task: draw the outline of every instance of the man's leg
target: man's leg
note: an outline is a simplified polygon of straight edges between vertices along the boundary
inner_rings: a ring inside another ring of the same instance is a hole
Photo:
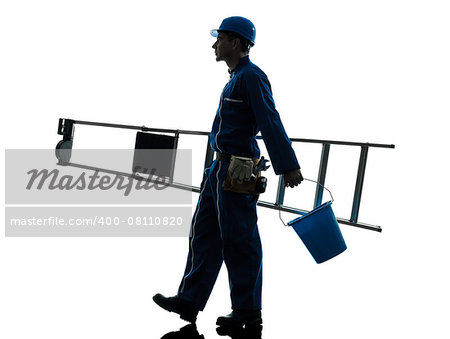
[[[182,300],[188,302],[199,310],[203,310],[211,293],[221,267],[223,261],[222,252],[222,244],[216,211],[212,194],[211,180],[210,176],[214,171],[214,163],[210,174],[208,169],[201,186],[201,191],[196,209],[192,219],[191,232],[189,240],[189,250],[185,272],[178,291],[178,297]]]
[[[257,226],[257,219],[256,208],[257,196],[253,195],[248,195],[224,191],[222,208],[228,212],[220,219],[223,225],[224,249],[224,258],[228,271],[232,306],[233,310],[261,310],[262,272],[262,248],[259,234]]]
[[[223,190],[222,183],[225,179],[228,166],[224,165],[215,177],[218,181],[213,180],[211,184],[215,190],[216,206],[220,207],[218,212],[219,222],[219,226],[222,234],[223,250],[223,256],[228,272],[232,305],[233,310],[256,311],[261,310],[262,272],[262,248],[259,234],[257,226],[257,216],[256,207],[258,195],[237,193]]]

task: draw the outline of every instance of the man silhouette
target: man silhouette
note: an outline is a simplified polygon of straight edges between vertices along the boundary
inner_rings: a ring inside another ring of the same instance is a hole
[[[269,154],[275,173],[283,176],[285,185],[291,187],[297,186],[303,179],[298,162],[273,101],[271,87],[266,74],[249,60],[249,51],[255,42],[255,28],[252,22],[246,18],[234,16],[224,19],[219,28],[210,32],[217,39],[213,46],[217,61],[225,61],[229,67],[230,79],[223,89],[210,136],[210,146],[216,153],[216,159],[205,169],[199,199],[192,221],[187,264],[177,295],[173,297],[165,297],[160,294],[155,295],[153,299],[162,308],[179,314],[181,318],[190,322],[195,322],[198,312],[204,309],[224,260],[228,271],[232,309],[231,314],[217,318],[217,326],[227,326],[258,325],[262,323],[261,312],[262,268],[262,249],[258,230],[256,209],[258,194],[247,194],[230,191],[223,188],[227,175],[237,182],[250,181],[254,162],[260,155],[255,135],[260,131]]]

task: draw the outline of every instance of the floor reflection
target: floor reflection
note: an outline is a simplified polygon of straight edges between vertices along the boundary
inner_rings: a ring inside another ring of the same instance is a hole
[[[227,326],[223,326],[217,327],[216,331],[219,336],[227,336],[233,339],[262,339],[262,325],[248,325],[244,327]],[[197,329],[196,324],[190,324],[181,328],[177,331],[173,331],[168,333],[161,337],[161,339],[205,339],[204,335],[199,333]]]
[[[221,326],[216,329],[217,333],[221,336],[228,336],[233,339],[262,339],[262,325],[248,325],[244,327],[229,327]]]
[[[205,339],[205,337],[199,333],[197,329],[196,324],[189,324],[179,329],[178,331],[170,332],[164,335],[161,339]]]

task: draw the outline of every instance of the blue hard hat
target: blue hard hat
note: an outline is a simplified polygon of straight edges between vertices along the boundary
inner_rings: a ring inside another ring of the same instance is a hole
[[[218,32],[223,31],[230,31],[238,34],[244,38],[248,40],[254,45],[255,41],[256,32],[255,27],[251,21],[243,17],[239,16],[233,16],[224,19],[218,29],[214,29],[210,32],[213,37],[218,37]]]

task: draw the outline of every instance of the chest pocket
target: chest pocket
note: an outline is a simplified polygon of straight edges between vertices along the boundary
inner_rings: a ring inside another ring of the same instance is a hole
[[[230,126],[232,126],[232,129],[244,129],[248,127],[253,124],[253,116],[246,102],[242,99],[226,97],[224,95],[223,100],[223,111],[222,111],[225,123],[230,123]]]
[[[244,101],[240,99],[234,99],[226,97],[224,97],[224,101],[230,102],[233,103],[244,103]]]

